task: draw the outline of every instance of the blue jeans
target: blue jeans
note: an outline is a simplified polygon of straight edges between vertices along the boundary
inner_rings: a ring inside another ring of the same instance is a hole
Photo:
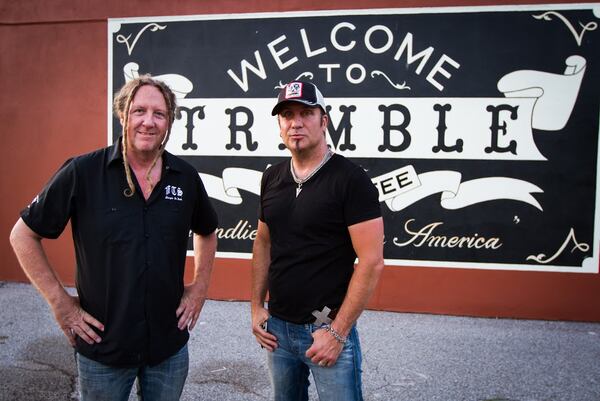
[[[320,367],[304,355],[313,342],[311,334],[319,328],[312,324],[297,325],[271,316],[268,321],[268,331],[278,338],[278,347],[272,352],[268,352],[268,363],[271,382],[275,396],[275,401],[308,401],[309,372],[312,372],[320,401],[362,401],[361,368],[361,352],[358,334],[356,327],[352,328],[347,341],[335,365],[328,367]]]
[[[127,401],[135,379],[138,378],[138,399],[145,401],[174,401],[179,400],[188,374],[189,358],[187,344],[182,349],[166,360],[155,366],[146,366],[131,368],[123,368],[108,366],[89,359],[80,354],[76,354],[81,395],[81,401]]]

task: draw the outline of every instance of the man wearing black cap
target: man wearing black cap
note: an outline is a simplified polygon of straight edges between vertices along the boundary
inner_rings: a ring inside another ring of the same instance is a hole
[[[362,400],[361,377],[361,351],[355,324],[374,289],[383,266],[383,223],[376,190],[364,170],[329,149],[325,134],[328,123],[324,99],[317,87],[309,82],[296,81],[287,84],[281,91],[271,115],[277,115],[282,140],[291,153],[291,160],[274,165],[265,171],[262,177],[258,229],[253,251],[252,294],[252,320],[253,332],[261,346],[268,350],[268,363],[276,401],[308,401],[308,374],[312,371],[320,401],[342,401]],[[268,310],[263,306],[269,292]]]

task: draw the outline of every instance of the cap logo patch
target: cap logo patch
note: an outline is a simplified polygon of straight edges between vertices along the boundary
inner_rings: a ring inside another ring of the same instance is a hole
[[[302,83],[298,82],[293,82],[289,84],[288,84],[286,88],[285,98],[287,99],[294,98],[301,98],[302,96]]]

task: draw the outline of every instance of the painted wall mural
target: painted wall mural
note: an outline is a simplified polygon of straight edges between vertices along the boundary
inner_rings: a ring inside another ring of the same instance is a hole
[[[168,83],[177,94],[180,111],[166,149],[195,165],[220,216],[218,257],[250,258],[256,225],[261,174],[269,166],[290,157],[279,139],[277,120],[270,115],[279,87],[294,79],[312,80],[324,94],[330,119],[327,136],[330,148],[365,168],[379,192],[385,224],[386,265],[598,273],[598,141],[600,109],[600,4],[572,4],[564,5],[399,9],[109,19],[109,93],[114,93],[124,82],[146,72]],[[109,104],[109,144],[121,136],[119,123],[111,114]]]

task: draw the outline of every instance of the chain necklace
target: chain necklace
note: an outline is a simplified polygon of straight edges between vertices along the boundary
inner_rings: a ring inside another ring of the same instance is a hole
[[[290,169],[293,179],[297,185],[296,192],[296,196],[297,198],[302,189],[302,185],[306,182],[319,171],[328,160],[332,157],[333,153],[329,148],[323,158],[319,164],[308,176],[303,179],[298,178],[294,170],[293,163],[290,159]]]

